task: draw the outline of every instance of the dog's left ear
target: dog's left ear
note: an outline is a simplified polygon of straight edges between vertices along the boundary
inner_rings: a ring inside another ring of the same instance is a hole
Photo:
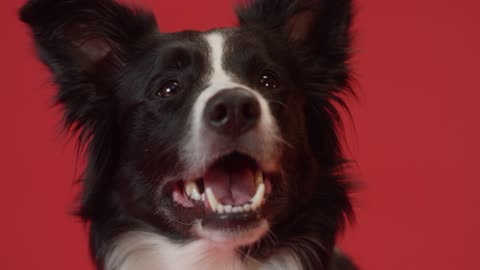
[[[141,38],[157,29],[153,15],[140,10],[131,9],[113,0],[30,0],[20,11],[20,19],[31,27],[40,57],[47,66],[51,68],[55,75],[68,69],[74,69],[78,71],[95,72],[100,71],[97,67],[104,69],[109,67],[120,66],[128,61],[127,57],[133,55],[134,46]],[[110,63],[105,67],[104,63]]]
[[[73,126],[75,131],[82,130],[83,134],[89,134],[96,132],[102,121],[110,121],[115,118],[110,114],[113,110],[109,109],[113,103],[114,90],[117,78],[124,68],[142,52],[142,46],[153,36],[159,32],[153,14],[137,9],[130,8],[113,0],[29,0],[20,11],[20,19],[31,28],[39,58],[52,70],[54,81],[59,86],[56,103],[64,105],[66,130]]]
[[[310,55],[315,54],[342,54],[349,49],[350,43],[350,27],[352,19],[352,7],[351,0],[249,0],[246,5],[237,9],[237,15],[239,19],[240,25],[245,26],[262,27],[272,32],[279,33],[294,47],[300,47],[308,49]],[[345,55],[345,59],[337,59],[340,61],[346,60],[349,56]]]

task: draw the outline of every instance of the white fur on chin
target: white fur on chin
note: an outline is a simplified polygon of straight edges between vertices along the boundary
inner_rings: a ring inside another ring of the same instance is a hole
[[[179,244],[173,243],[166,238],[157,234],[145,232],[129,232],[118,238],[105,262],[105,270],[214,270],[303,270],[297,257],[291,252],[285,249],[280,250],[276,252],[264,262],[260,262],[250,258],[245,260],[241,260],[235,248],[231,246],[219,245],[213,242],[206,240],[199,240],[186,244]]]
[[[239,232],[226,232],[215,230],[211,230],[204,228],[201,224],[201,222],[197,222],[193,227],[193,232],[197,235],[203,239],[209,240],[218,245],[226,247],[230,247],[234,248],[243,246],[247,246],[254,243],[264,236],[269,230],[269,225],[267,221],[263,218],[258,226],[252,229]]]

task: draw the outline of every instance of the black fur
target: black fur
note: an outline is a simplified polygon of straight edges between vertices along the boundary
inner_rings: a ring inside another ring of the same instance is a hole
[[[190,221],[187,214],[173,210],[173,203],[168,196],[157,197],[154,192],[164,176],[185,169],[178,154],[179,141],[185,135],[187,118],[196,96],[205,86],[204,78],[208,73],[207,49],[198,32],[164,34],[158,30],[153,15],[141,10],[128,8],[111,0],[31,0],[21,9],[20,18],[31,27],[40,59],[51,69],[59,89],[56,99],[65,109],[64,119],[66,130],[79,134],[79,147],[87,146],[88,165],[83,176],[83,189],[78,214],[90,224],[90,240],[92,255],[100,270],[107,254],[111,251],[114,237],[131,230],[143,230],[157,233],[179,242],[187,242],[195,239],[179,221]],[[243,84],[254,86],[256,77],[265,65],[279,73],[284,86],[273,92],[260,91],[269,101],[280,128],[282,137],[292,147],[285,147],[281,163],[284,171],[278,178],[279,187],[272,195],[272,204],[266,209],[272,224],[273,241],[265,239],[248,249],[249,254],[260,261],[282,246],[289,248],[301,259],[304,269],[325,269],[346,270],[356,268],[334,252],[335,238],[344,226],[346,217],[352,218],[353,213],[348,194],[351,189],[344,172],[347,164],[340,145],[341,120],[337,107],[345,107],[344,94],[353,94],[349,85],[350,31],[352,8],[351,0],[252,0],[237,9],[239,28],[214,30],[229,34],[226,68],[240,78]],[[155,92],[172,74],[183,81],[186,90],[170,101],[156,99]]]

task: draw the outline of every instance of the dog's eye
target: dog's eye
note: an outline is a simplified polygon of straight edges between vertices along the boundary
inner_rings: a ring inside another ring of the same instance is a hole
[[[174,80],[170,80],[163,84],[159,90],[156,95],[163,98],[168,98],[173,96],[177,94],[182,90],[182,86],[178,81]]]
[[[260,86],[270,89],[275,89],[279,87],[279,82],[277,78],[274,74],[270,72],[267,72],[263,74],[262,75],[259,82]]]

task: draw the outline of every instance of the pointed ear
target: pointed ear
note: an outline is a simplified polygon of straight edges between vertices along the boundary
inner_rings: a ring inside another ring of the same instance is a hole
[[[74,67],[86,71],[90,70],[100,63],[107,62],[116,65],[120,65],[126,61],[133,44],[144,35],[156,29],[156,24],[153,16],[142,11],[132,10],[111,0],[30,0],[20,11],[20,19],[30,26],[41,58],[55,72],[66,67],[70,68]]]
[[[352,0],[246,0],[247,4],[237,10],[240,26],[249,28],[264,32],[271,37],[275,38],[275,42],[285,42],[303,68],[303,74],[309,78],[308,82],[312,85],[308,93],[315,94],[328,92],[331,98],[335,98],[337,93],[349,92],[350,71],[348,62],[351,56],[351,26],[353,14],[352,7]]]
[[[349,46],[349,32],[352,15],[351,0],[249,0],[246,5],[236,10],[241,25],[251,25],[265,27],[270,31],[274,31],[280,33],[294,46],[306,46],[316,51],[321,48],[325,50],[331,49],[346,48]]]
[[[65,113],[65,123],[67,130],[73,126],[74,131],[80,131],[88,134],[92,128],[98,126],[98,122],[113,118],[105,114],[110,105],[115,76],[119,68],[123,67],[135,54],[141,40],[158,30],[153,15],[141,11],[128,8],[111,0],[30,0],[20,11],[20,19],[31,28],[39,57],[50,69],[59,88],[57,99],[58,103],[64,105]]]

